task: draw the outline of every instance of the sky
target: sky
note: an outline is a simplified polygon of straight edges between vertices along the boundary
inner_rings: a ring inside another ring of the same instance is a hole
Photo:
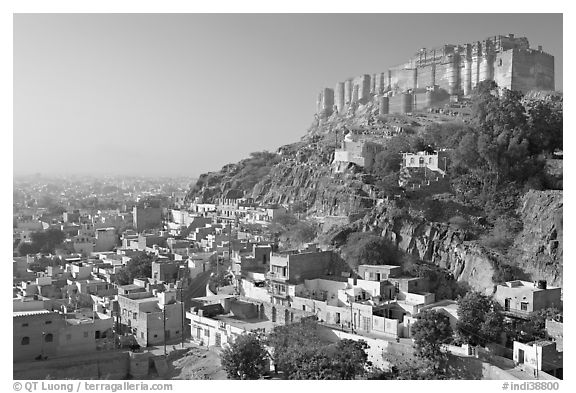
[[[409,59],[419,48],[473,42],[494,35],[511,33],[528,37],[531,47],[543,46],[543,50],[555,56],[555,88],[562,90],[563,14],[15,14],[13,20],[13,175],[34,173],[53,174],[77,173],[162,176],[197,176],[245,158],[252,152],[265,150],[274,151],[282,145],[300,140],[313,120],[318,92],[350,77],[380,72]]]

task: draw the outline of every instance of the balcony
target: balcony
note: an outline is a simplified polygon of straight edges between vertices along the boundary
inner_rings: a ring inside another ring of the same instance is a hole
[[[273,272],[267,272],[265,276],[267,278],[265,279],[274,280],[287,281],[288,279],[288,277],[279,273]]]
[[[278,298],[287,299],[290,297],[286,291],[279,290],[275,288],[271,287],[268,289],[268,293],[273,296]]]

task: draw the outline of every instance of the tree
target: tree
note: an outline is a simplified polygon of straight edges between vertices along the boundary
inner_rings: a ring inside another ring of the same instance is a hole
[[[66,237],[64,233],[60,230],[56,228],[51,228],[44,231],[37,231],[31,233],[31,247],[27,247],[24,251],[36,250],[35,252],[49,253],[53,253],[56,247],[62,244],[63,241]]]
[[[419,313],[415,322],[412,327],[412,334],[415,341],[416,354],[421,357],[436,363],[443,359],[443,353],[441,350],[442,345],[450,340],[453,334],[448,316],[433,310],[426,310]]]
[[[393,265],[399,265],[401,257],[400,253],[394,244],[384,238],[372,233],[364,232],[354,232],[348,235],[346,243],[342,249],[343,255],[353,268],[361,264],[371,264],[382,265],[386,264]]]
[[[469,292],[465,296],[458,299],[458,308],[457,313],[459,319],[456,326],[456,331],[460,340],[465,343],[473,345],[485,345],[490,342],[498,342],[504,326],[503,321],[503,316],[500,310],[500,306],[488,296],[482,294],[478,292]]]
[[[223,350],[220,356],[222,365],[229,378],[233,379],[250,380],[258,379],[265,373],[269,355],[266,349],[262,339],[257,333],[246,333],[237,337],[229,347]]]
[[[132,283],[134,278],[150,278],[152,275],[152,263],[155,258],[149,255],[144,252],[140,252],[133,256],[131,260],[127,262],[126,266],[117,273],[116,278],[118,284],[123,285]]]
[[[311,242],[316,236],[316,228],[311,224],[307,222],[301,221],[293,225],[291,225],[287,228],[284,231],[280,236],[281,242],[287,245],[291,248],[297,247],[301,244]]]
[[[391,138],[384,147],[375,157],[374,164],[372,168],[373,173],[386,176],[391,173],[398,173],[400,169],[401,157],[401,153],[411,151],[411,146],[410,141],[406,136],[400,135]]]
[[[367,343],[363,340],[357,341],[347,339],[343,339],[334,345],[326,346],[325,353],[330,362],[330,371],[328,379],[351,380],[356,378],[365,374],[367,365],[370,365],[366,351],[369,347]]]
[[[305,320],[299,323],[276,327],[268,338],[268,343],[272,349],[272,355],[276,368],[282,370],[285,376],[290,379],[354,379],[361,376],[366,372],[366,368],[369,364],[366,352],[368,346],[365,341],[342,340],[336,343],[330,344],[322,342],[318,335],[318,327],[316,321]]]
[[[20,256],[25,256],[31,254],[35,254],[39,252],[39,250],[35,244],[34,243],[26,242],[20,242],[17,247],[17,250]]]
[[[400,357],[388,354],[384,358],[393,366],[388,370],[374,370],[368,374],[367,379],[380,380],[437,380],[456,379],[449,373],[447,368],[439,368],[431,361],[421,357],[413,357],[408,360]]]
[[[507,324],[506,328],[509,341],[517,341],[524,343],[548,338],[547,337],[546,326],[546,319],[558,320],[562,321],[562,312],[555,308],[549,308],[540,310],[530,313],[528,319],[521,322],[514,322]]]
[[[306,363],[306,357],[318,351],[320,346],[317,331],[317,325],[315,321],[304,320],[300,322],[288,325],[275,327],[268,337],[268,344],[272,349],[272,357],[276,368],[281,370],[288,376],[295,374],[298,370],[302,368],[302,363]]]

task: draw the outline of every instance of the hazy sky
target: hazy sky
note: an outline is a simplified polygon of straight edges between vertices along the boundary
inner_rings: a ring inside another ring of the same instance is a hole
[[[555,56],[556,88],[562,90],[562,14],[556,14],[153,14],[15,14],[14,22],[14,173],[104,173],[158,175],[198,175],[246,157],[252,151],[275,150],[281,145],[299,140],[313,120],[316,97],[322,86],[331,87],[349,77],[385,71],[389,67],[405,61],[420,48],[472,42],[492,35],[513,33],[528,38],[532,47],[542,46],[545,51]]]

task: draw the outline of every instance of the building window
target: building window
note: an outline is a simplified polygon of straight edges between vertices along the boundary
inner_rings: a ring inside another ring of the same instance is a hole
[[[208,337],[210,336],[210,331],[208,329],[204,329],[204,334],[207,338]]]
[[[45,335],[45,342],[53,342],[53,334],[50,333]]]
[[[134,312],[133,315],[133,319],[137,319],[138,313]]]
[[[521,302],[520,307],[521,305],[521,311],[528,311],[528,303],[526,302]]]
[[[83,334],[84,338],[88,338],[88,334],[89,335],[87,331],[83,332]]]
[[[21,341],[21,345],[29,345],[30,342],[30,338],[26,336],[24,337],[23,337]]]
[[[45,323],[46,325],[51,324],[52,324],[52,321],[50,320],[49,320],[45,321]]]
[[[502,66],[503,64],[503,60],[501,59],[499,59],[498,64],[498,66]]]
[[[95,333],[95,339],[100,339],[101,337],[101,332],[98,330],[96,330]]]
[[[23,322],[22,327],[27,327],[30,325],[28,323],[24,323]]]

